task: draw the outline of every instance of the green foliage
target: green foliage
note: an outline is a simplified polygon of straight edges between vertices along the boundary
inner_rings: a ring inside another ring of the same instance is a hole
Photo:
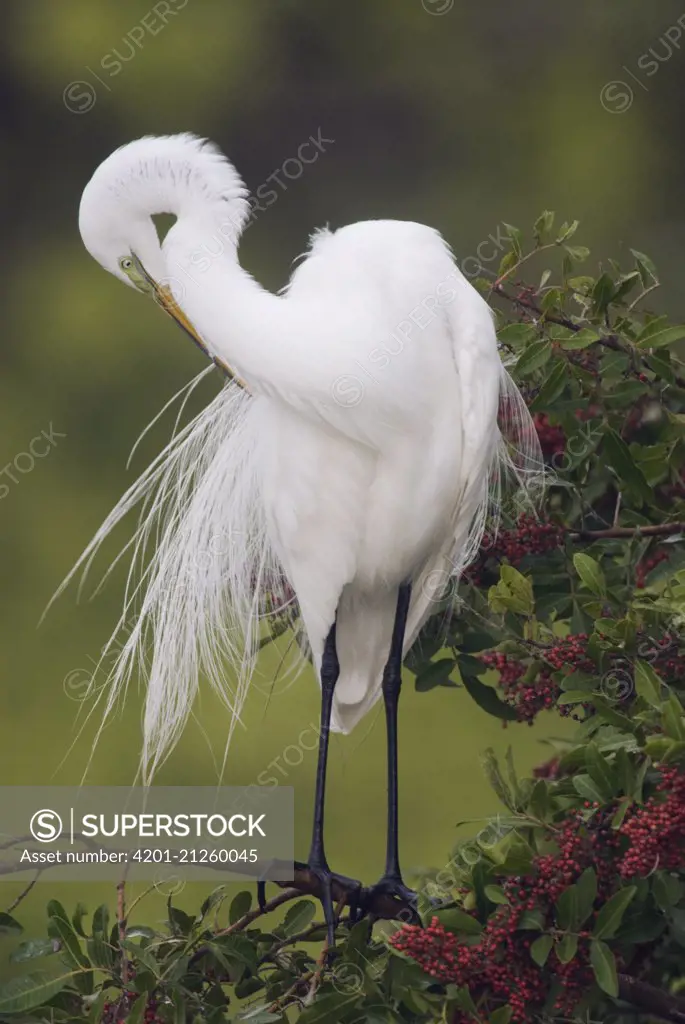
[[[322,960],[323,929],[316,903],[306,897],[293,902],[279,923],[254,910],[250,892],[240,893],[225,909],[222,887],[210,894],[195,918],[169,904],[166,926],[149,928],[110,921],[106,906],[89,916],[81,903],[70,917],[57,901],[49,902],[47,937],[22,938],[14,916],[0,915],[0,933],[15,938],[14,963],[63,961],[58,972],[31,971],[0,988],[0,1021],[50,1020],[249,1021],[253,1024],[340,1021],[520,1024],[523,1020],[600,1020],[621,1024],[647,1019],[649,992],[676,1002],[683,986],[685,938],[685,596],[685,369],[677,353],[685,331],[647,308],[659,278],[651,259],[634,249],[630,267],[610,262],[590,275],[588,249],[575,244],[576,220],[555,228],[555,215],[546,210],[534,225],[534,247],[527,250],[523,233],[508,224],[509,246],[493,282],[479,282],[498,308],[501,350],[532,410],[550,474],[543,506],[537,509],[515,496],[498,533],[486,536],[479,556],[462,581],[456,607],[442,605],[406,661],[420,690],[463,687],[481,709],[513,727],[550,711],[576,722],[575,737],[553,742],[551,756],[532,778],[518,778],[510,756],[502,767],[488,750],[482,763],[504,812],[455,845],[447,868],[424,877],[417,902],[426,928],[401,927],[389,942],[382,928],[342,917],[333,950]],[[626,979],[640,981],[643,1001],[637,1009],[627,1005],[635,994]],[[273,628],[282,633],[292,622],[283,615]],[[539,285],[530,286],[519,279],[524,268]],[[551,256],[560,266],[557,276],[545,264]]]

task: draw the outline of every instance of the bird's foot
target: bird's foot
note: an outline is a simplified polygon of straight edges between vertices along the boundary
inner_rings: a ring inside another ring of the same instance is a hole
[[[377,883],[364,889],[360,901],[361,916],[369,914],[375,897],[379,895],[388,896],[398,901],[398,919],[402,919],[401,915],[408,910],[409,914],[406,923],[421,924],[421,920],[418,910],[418,893],[405,885],[400,874],[386,874]]]
[[[307,868],[319,883],[319,891],[318,895],[321,902],[327,930],[327,942],[329,949],[333,947],[335,942],[335,931],[338,920],[334,905],[334,890],[342,891],[346,904],[349,908],[350,918],[353,922],[358,919],[362,890],[362,886],[360,882],[343,875],[332,872],[324,858],[316,858],[309,861]]]
[[[337,920],[332,909],[327,912],[327,906],[332,908],[334,899],[339,902],[342,897],[349,910],[351,924],[361,919],[360,905],[363,888],[358,880],[331,871],[325,859],[313,858],[308,863],[294,862],[297,873],[309,872],[318,883],[316,895],[320,897],[328,930],[328,945],[333,946],[334,930]],[[260,879],[257,883],[257,898],[259,909],[263,912],[267,910],[266,891],[266,881]],[[333,932],[329,925],[333,920]]]

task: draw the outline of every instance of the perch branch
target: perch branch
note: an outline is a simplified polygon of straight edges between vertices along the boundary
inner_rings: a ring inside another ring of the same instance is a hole
[[[685,999],[666,993],[655,987],[628,975],[619,974],[619,997],[633,1006],[670,1024],[685,1024]]]

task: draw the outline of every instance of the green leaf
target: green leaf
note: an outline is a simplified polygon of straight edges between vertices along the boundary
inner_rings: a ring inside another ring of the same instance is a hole
[[[493,611],[503,613],[510,611],[516,614],[531,615],[534,610],[534,598],[532,581],[517,570],[513,565],[501,565],[500,570],[500,579],[497,585],[490,588],[488,595],[488,602]]]
[[[653,501],[653,492],[646,480],[642,471],[636,463],[625,441],[610,427],[606,427],[603,436],[603,448],[609,465],[617,475],[621,484],[625,486],[639,499],[646,501]]]
[[[671,692],[667,701],[663,704],[662,717],[662,723],[665,734],[669,737],[676,740],[685,740],[685,723],[683,720],[683,708],[675,694]]]
[[[47,939],[39,938],[25,941],[15,948],[10,956],[10,962],[18,963],[46,956],[53,955],[61,950],[61,942],[57,939]]]
[[[229,913],[229,924],[234,924],[243,917],[250,911],[252,903],[252,895],[248,890],[243,890],[236,895],[230,904]]]
[[[498,841],[493,844],[488,843],[485,849],[489,858],[503,870],[512,875],[522,875],[529,872],[535,855],[532,848],[522,835],[514,830],[511,830]],[[480,846],[485,847],[484,843],[481,838]]]
[[[641,336],[637,343],[638,349],[658,349],[674,343],[685,338],[685,324],[678,326],[672,326],[645,336]]]
[[[560,342],[561,347],[566,350],[579,350],[584,349],[599,341],[601,336],[598,332],[590,328],[584,328]]]
[[[547,410],[551,404],[563,391],[568,378],[567,371],[567,366],[565,360],[560,360],[555,364],[550,372],[541,385],[537,394],[529,406],[530,411],[534,413],[541,410]]]
[[[555,215],[553,211],[546,210],[536,219],[534,226],[534,234],[538,244],[542,241],[544,236],[550,233],[552,229]]]
[[[0,1013],[22,1013],[33,1009],[45,1003],[64,989],[66,985],[73,977],[73,973],[55,977],[43,972],[34,973],[13,978],[0,987]]]
[[[618,996],[618,982],[615,958],[611,950],[604,942],[595,939],[591,941],[590,960],[597,983],[603,991],[614,998]]]
[[[490,785],[502,803],[511,811],[516,811],[515,801],[511,792],[501,772],[497,758],[492,748],[487,748],[482,756],[481,761],[482,767]]]
[[[226,895],[226,887],[222,885],[213,889],[203,902],[201,906],[200,915],[202,919],[215,907],[222,902]]]
[[[603,795],[603,802],[607,802],[614,798],[617,788],[617,779],[612,767],[594,742],[587,745],[585,753],[587,770],[592,780]]]
[[[569,963],[575,957],[578,946],[578,936],[575,934],[565,934],[558,942],[556,946],[556,955],[560,963],[565,964]]]
[[[498,278],[502,277],[517,264],[518,260],[517,254],[513,250],[506,253],[500,262],[498,269]]]
[[[606,595],[606,582],[602,571],[598,563],[590,556],[580,552],[576,552],[573,557],[573,561],[575,569],[584,585],[593,593],[602,597]]]
[[[599,912],[592,932],[593,938],[598,939],[610,938],[614,936],[620,925],[625,911],[637,893],[637,886],[630,886],[620,890],[611,897],[602,907]]]
[[[634,271],[619,278],[618,286],[611,301],[616,303],[625,298],[641,280],[641,275],[639,271]]]
[[[537,907],[536,909],[524,911],[519,920],[517,930],[526,931],[543,931],[545,926],[545,920],[543,911]]]
[[[637,694],[651,706],[655,708],[661,708],[661,696],[662,682],[650,664],[646,660],[636,659],[634,669],[634,677],[636,690]]]
[[[480,935],[482,931],[482,925],[473,917],[458,907],[454,906],[436,911],[435,916],[437,916],[440,923],[446,930],[457,934]]]
[[[509,905],[509,900],[501,886],[490,884],[492,885],[486,885],[484,891],[487,898],[492,902],[499,905]]]
[[[60,903],[54,899],[48,902],[48,934],[52,937],[59,939],[62,943],[63,949],[72,966],[79,968],[90,968],[90,962],[83,952],[78,937],[74,931],[71,922],[67,917],[66,912]],[[87,972],[77,975],[75,984],[83,985],[92,991],[92,973]]]
[[[105,987],[98,992],[88,1010],[87,1019],[90,1024],[100,1024],[103,1014],[105,1004],[108,1000],[109,993]]]
[[[22,925],[7,913],[2,912],[0,915],[0,935],[10,936],[11,935],[15,936],[20,934],[24,931]]]
[[[528,323],[509,323],[504,326],[496,333],[500,342],[511,344],[519,344],[530,341],[537,336],[538,332],[536,327]]]
[[[592,304],[591,308],[594,315],[600,315],[606,312],[614,294],[614,283],[611,278],[607,273],[603,273],[596,281],[592,291],[591,300]]]
[[[189,936],[192,930],[195,920],[194,916],[189,915],[179,908],[172,905],[172,898],[170,895],[167,901],[168,920],[171,927],[172,933],[176,935]]]
[[[186,1003],[182,992],[177,988],[172,992],[173,1014],[173,1024],[186,1024],[188,1017]]]
[[[538,285],[537,291],[540,292],[544,288],[551,276],[552,272],[550,269],[545,269],[541,275],[540,281]]]
[[[101,904],[96,910],[93,915],[92,924],[92,933],[94,937],[99,937],[107,940],[109,933],[109,911],[106,904]]]
[[[597,877],[594,868],[590,867],[583,871],[578,880],[575,884],[577,892],[577,916],[579,929],[583,925],[593,911],[594,904],[597,894]]]
[[[133,1002],[126,1016],[126,1024],[140,1024],[144,1016],[147,1003],[147,998],[143,995],[138,995],[136,999]]]
[[[530,954],[532,959],[538,966],[543,967],[546,962],[553,945],[553,941],[552,936],[545,934],[536,939],[530,946]]]
[[[561,930],[569,930],[578,928],[579,910],[579,893],[576,885],[572,884],[565,889],[558,898],[555,904],[557,923]]]
[[[480,1016],[469,990],[465,985],[457,989],[454,993],[452,997],[461,1009],[467,1014],[471,1015],[476,1021],[480,1021]]]
[[[127,939],[140,938],[155,939],[158,933],[154,929],[141,925],[132,925],[126,927],[126,935]]]
[[[579,220],[574,220],[569,224],[565,221],[560,228],[559,234],[556,239],[556,243],[560,244],[570,238],[576,231],[579,226]]]
[[[545,339],[531,342],[526,348],[516,363],[515,374],[518,377],[527,376],[544,366],[549,359],[552,353],[552,346],[551,342]]]
[[[292,905],[287,912],[282,925],[282,928],[286,936],[292,936],[307,928],[314,918],[316,911],[316,906],[312,900],[301,900]]]
[[[490,1013],[489,1016],[488,1024],[509,1024],[510,1021],[513,1014],[513,1008],[507,1004]]]
[[[517,258],[520,259],[522,252],[522,233],[520,229],[502,221],[502,225],[506,230]]]
[[[656,903],[663,912],[667,913],[681,901],[685,892],[685,887],[683,883],[667,872],[659,871],[652,876],[652,889]]]
[[[630,252],[636,260],[642,279],[642,283],[646,287],[653,283],[658,283],[657,271],[653,262],[649,257],[637,250],[631,248]],[[643,275],[643,271],[647,271],[649,277]],[[652,281],[648,278],[651,277]]]
[[[562,693],[557,700],[557,705],[569,705],[581,703],[590,703],[590,693],[586,690],[571,690]]]
[[[639,729],[639,723],[617,711],[603,698],[596,694],[592,696],[592,703],[595,709],[607,723],[614,726],[620,730],[631,733],[636,733]]]
[[[131,954],[134,964],[142,964],[144,968],[157,978],[160,976],[160,965],[150,950],[125,938],[122,944],[124,948]]]
[[[611,828],[614,830],[619,830],[629,809],[633,803],[633,799],[629,796],[625,796],[620,801],[611,821]]]
[[[86,943],[88,955],[92,963],[97,967],[110,970],[114,962],[114,951],[110,945],[98,937],[87,939]]]
[[[600,804],[604,802],[603,794],[588,774],[575,775],[572,781],[574,787],[579,795],[592,803],[596,802]]]
[[[415,689],[420,692],[426,692],[437,686],[445,684],[450,678],[450,676],[456,664],[455,660],[451,658],[442,658],[438,660],[430,662],[420,670],[417,674],[415,682]]]
[[[475,677],[467,676],[462,676],[462,681],[465,688],[477,705],[491,715],[505,721],[515,721],[519,718],[516,709],[501,700],[493,688],[483,683]]]
[[[590,249],[584,246],[574,246],[564,245],[564,248],[569,257],[576,262],[582,262],[587,259],[590,254]]]
[[[72,917],[72,924],[75,931],[81,937],[85,938],[86,934],[83,925],[83,919],[89,913],[84,903],[78,901]]]

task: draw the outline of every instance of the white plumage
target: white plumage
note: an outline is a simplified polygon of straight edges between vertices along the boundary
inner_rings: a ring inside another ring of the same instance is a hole
[[[414,583],[405,642],[407,650],[451,576],[456,578],[476,551],[502,467],[514,464],[521,482],[528,483],[541,467],[536,435],[522,399],[499,360],[491,309],[461,274],[438,232],[412,222],[372,221],[314,234],[308,255],[280,296],[265,292],[237,263],[237,241],[249,215],[247,192],[235,169],[214,147],[190,135],[141,139],[115,152],[96,171],[82,198],[79,226],[87,249],[119,279],[142,286],[120,261],[133,254],[156,283],[170,282],[180,307],[210,352],[232,368],[248,389],[229,381],[206,410],[184,428],[122,499],[82,557],[88,565],[102,539],[130,508],[143,501],[123,622],[136,610],[135,623],[112,673],[107,710],[135,670],[142,669],[148,680],[143,761],[146,778],[170,750],[189,714],[202,671],[227,701],[235,725],[252,671],[267,591],[279,591],[285,579],[295,592],[315,664],[319,668],[326,637],[337,614],[337,647],[341,670],[334,697],[332,727],[347,733],[379,698],[400,583]],[[161,211],[178,216],[160,248],[151,215]],[[497,425],[498,405],[504,395],[512,429],[505,440]],[[235,685],[227,683],[226,658],[237,668]]]

